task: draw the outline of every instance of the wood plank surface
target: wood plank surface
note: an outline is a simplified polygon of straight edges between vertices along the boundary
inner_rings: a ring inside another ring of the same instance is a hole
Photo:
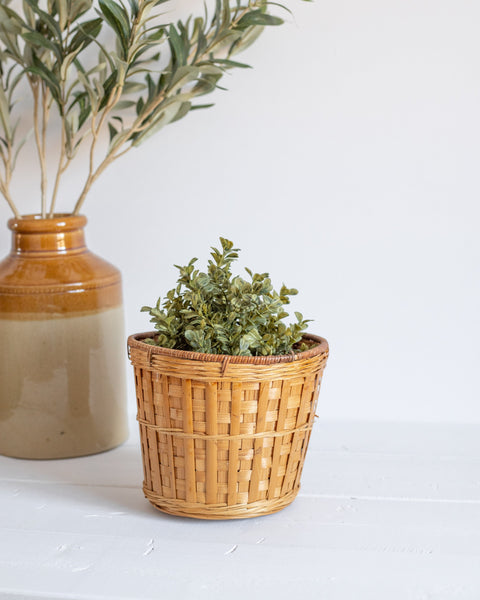
[[[427,600],[479,600],[480,588],[480,426],[336,422],[316,424],[306,462],[300,495],[290,507],[272,516],[247,520],[212,522],[172,517],[158,512],[144,499],[141,489],[142,473],[138,437],[133,423],[131,440],[120,448],[97,456],[60,461],[25,461],[0,457],[0,598],[16,600],[57,599],[66,600],[207,599],[276,598],[288,600],[296,593],[307,599],[350,600]]]

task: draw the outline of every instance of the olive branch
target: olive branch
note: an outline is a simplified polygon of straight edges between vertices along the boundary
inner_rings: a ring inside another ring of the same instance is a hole
[[[131,149],[137,147],[165,126],[184,117],[192,110],[206,108],[213,104],[194,103],[196,99],[220,88],[219,82],[228,70],[249,66],[231,59],[255,41],[266,26],[281,25],[283,20],[269,12],[270,5],[276,3],[265,0],[216,0],[212,15],[192,16],[174,23],[163,23],[164,17],[158,8],[169,0],[97,0],[23,0],[22,10],[13,10],[10,0],[4,0],[0,6],[0,191],[16,217],[21,216],[10,191],[12,177],[19,153],[29,137],[18,140],[20,118],[17,114],[17,95],[22,83],[26,82],[31,95],[33,137],[40,169],[41,213],[42,218],[53,217],[62,179],[81,148],[87,148],[87,173],[72,214],[79,213],[92,186],[107,167]],[[59,155],[49,197],[47,142],[52,113],[60,120]],[[108,131],[108,145],[99,145]],[[98,52],[98,59],[92,60],[93,52]]]

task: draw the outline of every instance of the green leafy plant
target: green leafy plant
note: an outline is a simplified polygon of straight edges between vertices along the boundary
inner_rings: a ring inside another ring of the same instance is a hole
[[[221,249],[213,248],[206,273],[195,268],[196,257],[185,266],[176,266],[180,273],[176,287],[167,293],[164,302],[159,298],[155,307],[143,306],[142,311],[149,313],[158,333],[155,337],[144,339],[147,343],[173,349],[191,350],[203,353],[252,356],[267,355],[281,355],[306,349],[306,343],[300,343],[308,322],[301,313],[295,312],[297,322],[287,325],[283,321],[288,315],[284,308],[289,302],[289,296],[297,294],[297,290],[282,286],[280,293],[274,290],[268,273],[257,274],[246,268],[250,281],[233,275],[231,268],[238,256],[238,251],[230,241],[220,237]]]
[[[24,82],[30,92],[33,136],[38,154],[41,177],[41,215],[53,217],[62,178],[81,148],[87,148],[86,175],[72,214],[78,214],[92,185],[110,164],[134,147],[138,146],[166,125],[184,117],[192,110],[212,106],[208,104],[194,103],[196,99],[219,88],[219,82],[227,70],[249,66],[232,60],[233,56],[250,45],[266,26],[280,25],[283,20],[269,12],[270,2],[266,0],[215,0],[214,13],[188,17],[175,23],[167,23],[158,8],[168,0],[97,0],[23,0],[20,10],[12,8],[11,0],[3,0],[0,5],[0,167],[0,191],[17,217],[19,212],[9,190],[19,151],[28,138],[18,139],[20,117],[17,101]],[[59,123],[59,150],[55,176],[50,187],[47,179],[47,132],[56,132],[58,126],[51,127],[52,114]],[[103,131],[110,139],[103,144]]]

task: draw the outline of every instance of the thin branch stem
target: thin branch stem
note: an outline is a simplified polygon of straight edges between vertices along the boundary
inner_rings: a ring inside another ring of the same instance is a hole
[[[7,188],[9,190],[12,177],[12,144],[10,139],[7,139],[7,159],[5,162],[5,183]]]
[[[56,202],[61,178],[63,174],[66,170],[71,162],[71,158],[66,157],[65,148],[66,138],[65,123],[62,117],[61,133],[60,152],[58,166],[53,190],[49,214],[49,218],[53,218],[55,211]]]
[[[97,169],[95,169],[95,153],[96,147],[101,130],[107,116],[118,101],[122,93],[123,85],[112,92],[112,96],[101,114],[98,124],[96,122],[96,117],[98,113],[92,115],[91,131],[92,135],[92,142],[90,147],[89,160],[89,169],[86,181],[74,209],[73,214],[78,214],[91,187],[100,174],[109,164],[115,160],[115,156],[109,151],[104,159]]]
[[[66,84],[67,74],[65,73],[61,80],[61,104],[62,108],[61,115],[61,133],[59,157],[57,171],[55,178],[50,205],[49,218],[54,218],[56,204],[60,183],[62,176],[67,169],[73,157],[69,156],[66,150],[67,137],[66,124],[66,106],[68,99],[68,92],[66,92]],[[66,55],[67,49],[67,45],[70,35],[71,22],[69,20],[66,25],[66,34],[62,44],[63,51]]]
[[[34,100],[34,134],[39,158],[41,173],[41,214],[42,218],[46,218],[46,201],[47,183],[46,164],[45,155],[43,152],[43,144],[40,131],[39,114],[39,84],[31,81],[30,82]]]
[[[92,114],[92,125],[91,129],[92,137],[92,141],[89,154],[89,170],[86,181],[79,197],[76,203],[73,214],[79,214],[88,193],[93,184],[102,172],[115,160],[127,152],[130,148],[130,146],[123,151],[115,154],[116,150],[135,132],[134,127],[138,126],[143,122],[144,118],[137,118],[131,128],[117,142],[114,146],[110,148],[100,165],[95,170],[94,160],[96,147],[101,130],[107,117],[120,99],[123,89],[123,81],[112,93],[110,98],[101,115],[97,126],[96,115]],[[144,9],[144,0],[140,0],[138,13],[132,25],[130,41],[132,44],[138,32]],[[130,55],[126,61],[130,63]]]
[[[87,195],[93,184],[100,175],[109,165],[122,156],[132,148],[132,143],[121,152],[117,152],[124,144],[131,140],[132,136],[145,130],[151,123],[150,119],[158,108],[167,97],[167,92],[162,92],[148,107],[148,113],[142,112],[122,135],[118,136],[115,142],[109,149],[102,162],[94,169],[94,156],[99,134],[107,116],[118,101],[121,95],[121,87],[120,87],[113,102],[111,98],[103,112],[98,125],[95,125],[95,115],[92,116],[92,143],[90,149],[88,176],[80,195],[76,203],[73,214],[79,214]],[[211,54],[212,37],[215,37],[215,28],[212,23],[207,33],[207,47],[196,58],[195,62],[199,62],[206,56]],[[255,6],[258,6],[256,1],[239,10],[227,29],[233,29],[244,15]],[[192,50],[188,58],[188,62],[193,62],[196,53]],[[143,7],[140,1],[140,9],[136,20],[140,20]],[[132,36],[136,33],[135,25],[132,29]]]
[[[6,185],[4,180],[0,178],[0,192],[6,200],[16,219],[22,218],[15,204],[12,199],[8,188]]]
[[[5,126],[4,134],[6,149],[4,145],[0,144],[0,155],[4,168],[4,176],[0,174],[0,193],[6,200],[16,219],[21,218],[21,216],[10,194],[10,186],[12,175],[13,166],[12,157],[12,145],[11,132],[8,132],[8,127]],[[0,77],[0,84],[4,90],[8,90],[8,76],[7,79],[7,83],[4,82],[3,73]]]
[[[41,93],[42,113],[42,127],[41,131],[42,147],[42,154],[44,163],[43,168],[43,175],[42,175],[44,179],[43,188],[45,196],[45,205],[44,209],[46,214],[47,192],[47,187],[46,158],[47,154],[46,150],[47,128],[49,115],[48,96],[48,92],[45,85],[42,81],[41,87],[42,95]]]
[[[76,204],[73,214],[78,215],[82,207],[88,193],[93,184],[108,166],[113,162],[128,152],[131,148],[131,145],[118,154],[113,154],[109,153],[100,164],[89,176],[87,180],[79,198]]]

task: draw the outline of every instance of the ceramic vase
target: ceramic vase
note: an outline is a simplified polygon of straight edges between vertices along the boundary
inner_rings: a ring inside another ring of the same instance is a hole
[[[11,220],[7,224],[12,233],[12,247],[10,255],[0,262],[0,453],[12,457],[38,459],[74,457],[105,451],[122,443],[127,438],[126,396],[124,348],[124,320],[120,271],[91,252],[85,246],[84,229],[87,219],[83,216],[59,215],[46,219],[33,215]]]

